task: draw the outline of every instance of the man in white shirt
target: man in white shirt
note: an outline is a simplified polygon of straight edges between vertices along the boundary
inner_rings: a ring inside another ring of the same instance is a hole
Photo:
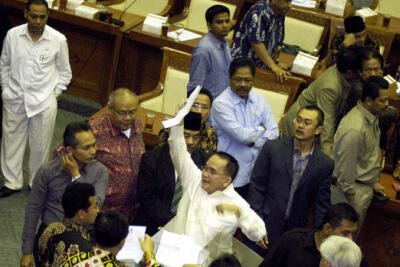
[[[166,226],[167,230],[181,234],[184,234],[192,238],[194,242],[203,247],[206,247],[210,253],[210,259],[216,258],[223,253],[232,253],[232,238],[238,227],[250,240],[258,242],[259,245],[266,248],[268,243],[266,229],[263,220],[251,209],[249,205],[234,189],[232,181],[235,177],[238,170],[238,163],[233,157],[226,153],[222,152],[216,152],[209,158],[205,166],[200,170],[192,160],[186,147],[183,129],[182,125],[172,127],[169,140],[171,158],[183,188],[183,195],[179,203],[177,214]]]
[[[48,6],[46,0],[28,0],[24,15],[28,23],[12,28],[6,36],[0,61],[0,73],[2,90],[3,108],[3,135],[1,149],[1,165],[5,180],[4,186],[0,190],[0,197],[6,197],[20,190],[23,184],[22,169],[22,162],[27,140],[29,137],[30,153],[30,159],[29,186],[32,187],[32,181],[38,167],[47,161],[55,123],[57,107],[57,97],[65,90],[71,79],[71,71],[69,63],[68,48],[65,36],[52,28],[46,25],[48,17]]]

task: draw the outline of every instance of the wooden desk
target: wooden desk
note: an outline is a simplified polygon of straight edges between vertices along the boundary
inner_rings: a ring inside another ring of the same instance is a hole
[[[156,87],[159,80],[162,60],[162,54],[161,47],[168,47],[189,53],[191,53],[199,41],[200,38],[183,42],[175,42],[172,38],[164,37],[142,31],[143,24],[139,24],[128,32],[127,32],[123,41],[120,59],[119,70],[116,83],[116,87],[127,87],[135,91],[136,93],[141,94],[152,90]],[[173,31],[172,27],[169,31]]]
[[[147,148],[148,147],[155,147],[158,143],[158,135],[160,131],[163,127],[161,122],[166,119],[166,116],[170,116],[160,112],[155,112],[155,111],[142,108],[139,106],[137,113],[138,118],[141,120],[144,129],[145,125],[145,116],[147,113],[151,113],[155,114],[155,118],[153,126],[153,131],[151,132],[147,131],[143,131],[143,140]]]
[[[105,104],[109,94],[114,88],[123,34],[123,31],[128,30],[143,21],[143,17],[131,14],[126,14],[122,17],[126,25],[122,28],[109,24],[76,16],[73,10],[61,11],[50,9],[48,24],[62,33],[67,37],[72,71],[72,79],[67,91],[78,96],[83,97]],[[14,25],[25,23],[25,20],[23,16],[26,3],[22,1],[8,0],[0,0],[0,2],[7,6],[10,18]],[[113,11],[113,18],[119,18],[119,11]]]
[[[381,173],[381,183],[390,197],[390,201],[386,202],[382,202],[374,200],[369,208],[359,237],[358,242],[366,256],[369,264],[369,266],[392,267],[400,266],[400,200],[395,199],[395,191],[392,186],[392,182],[400,183],[400,182],[395,180],[391,175],[385,173]]]
[[[318,61],[316,65],[314,67],[312,71],[311,76],[305,76],[298,74],[293,73],[294,76],[298,76],[305,79],[307,85],[309,84],[319,76],[322,72],[326,70],[326,65],[325,65],[320,61]],[[293,63],[296,56],[294,55],[283,53],[281,52],[279,55],[279,60],[288,67],[289,71],[292,67]]]

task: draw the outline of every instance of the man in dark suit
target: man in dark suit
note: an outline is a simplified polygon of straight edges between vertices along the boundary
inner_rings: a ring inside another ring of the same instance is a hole
[[[134,224],[147,226],[147,232],[150,236],[157,232],[157,228],[164,225],[176,215],[176,211],[182,191],[182,189],[174,168],[170,155],[170,151],[168,143],[161,147],[158,147],[143,154],[140,165],[137,188],[137,199],[140,205]],[[209,155],[202,151],[197,149],[201,138],[200,130],[201,128],[201,114],[192,112],[184,119],[184,133],[187,147],[189,152],[196,165],[200,168],[206,163]]]
[[[249,197],[248,201],[253,209],[263,218],[267,228],[269,240],[269,245],[274,244],[283,233],[293,228],[306,227],[309,208],[314,205],[314,227],[320,226],[326,213],[330,206],[330,192],[331,176],[333,169],[333,161],[320,150],[319,142],[316,142],[316,136],[320,134],[324,118],[323,112],[317,106],[307,106],[299,111],[294,121],[295,138],[273,140],[265,143],[259,155],[252,173]]]

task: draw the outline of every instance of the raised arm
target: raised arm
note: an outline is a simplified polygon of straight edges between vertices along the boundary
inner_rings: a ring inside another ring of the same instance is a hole
[[[170,151],[171,158],[175,169],[181,182],[183,188],[189,188],[196,180],[200,180],[201,174],[201,170],[196,166],[191,157],[187,149],[184,137],[183,129],[183,125],[179,125],[171,128],[171,131],[169,139]]]

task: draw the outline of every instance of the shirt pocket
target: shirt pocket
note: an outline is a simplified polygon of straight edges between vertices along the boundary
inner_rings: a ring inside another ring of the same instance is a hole
[[[43,54],[39,56],[39,65],[42,67],[47,67],[51,65],[55,62],[56,53],[52,53],[48,52],[50,53]]]

